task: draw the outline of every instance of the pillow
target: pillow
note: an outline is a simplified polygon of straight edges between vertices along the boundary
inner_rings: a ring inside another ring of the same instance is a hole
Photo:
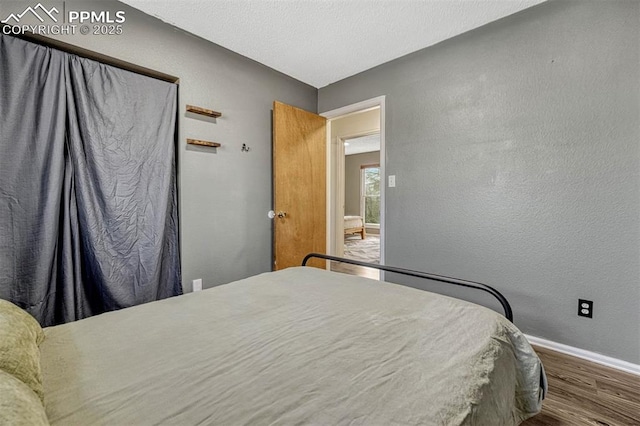
[[[32,389],[39,397],[43,400],[42,379],[40,364],[40,352],[38,346],[44,339],[44,332],[36,320],[28,313],[10,302],[0,299],[0,369],[20,380]]]
[[[1,370],[0,371],[0,424],[4,425],[21,426],[32,426],[49,425],[43,404],[35,393],[25,384],[11,375]]]

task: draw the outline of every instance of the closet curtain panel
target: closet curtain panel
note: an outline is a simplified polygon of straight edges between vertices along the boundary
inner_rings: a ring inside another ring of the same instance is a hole
[[[181,294],[175,159],[177,86],[8,36],[2,35],[0,39],[0,229],[0,298],[10,300],[28,311],[44,326],[65,323],[100,313]]]

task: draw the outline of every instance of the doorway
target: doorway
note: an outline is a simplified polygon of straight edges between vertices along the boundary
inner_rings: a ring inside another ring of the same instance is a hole
[[[385,197],[384,130],[384,96],[320,114],[328,119],[327,126],[328,165],[327,190],[328,219],[327,226],[327,245],[329,254],[367,262],[384,264],[384,241],[385,237],[384,216]],[[330,269],[377,279],[381,278],[379,270],[344,264],[332,264]]]
[[[364,262],[378,264],[380,263],[380,138],[379,132],[370,135],[344,139],[343,143],[345,152],[344,167],[344,246],[343,257]]]

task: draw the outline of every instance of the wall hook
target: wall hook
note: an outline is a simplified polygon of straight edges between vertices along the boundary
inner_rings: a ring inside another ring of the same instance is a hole
[[[250,147],[248,147],[244,142],[241,149],[242,152],[248,152],[250,151]]]

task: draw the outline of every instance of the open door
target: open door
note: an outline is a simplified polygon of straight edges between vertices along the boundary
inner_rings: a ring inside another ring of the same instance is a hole
[[[300,266],[305,255],[312,252],[326,253],[326,118],[279,102],[274,102],[273,113],[273,168],[274,190],[274,271],[294,266]],[[325,260],[313,259],[307,264],[325,269]]]

